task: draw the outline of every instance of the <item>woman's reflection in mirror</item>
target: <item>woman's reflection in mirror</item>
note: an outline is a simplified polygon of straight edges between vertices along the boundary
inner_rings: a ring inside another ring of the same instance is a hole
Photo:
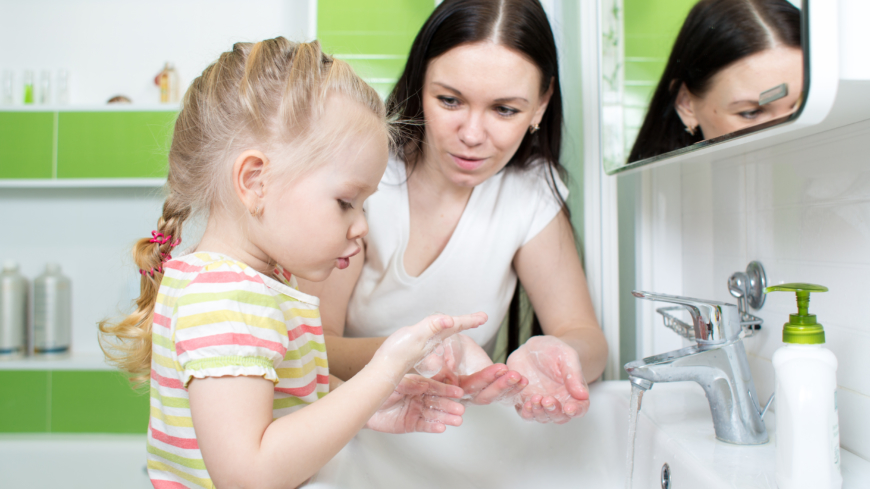
[[[644,121],[628,159],[632,162],[648,158],[788,115],[797,109],[803,86],[803,56],[801,48],[800,11],[786,0],[702,0],[691,9],[678,35],[661,79],[654,93]],[[768,104],[759,105],[760,94],[783,83],[787,84],[788,94]]]

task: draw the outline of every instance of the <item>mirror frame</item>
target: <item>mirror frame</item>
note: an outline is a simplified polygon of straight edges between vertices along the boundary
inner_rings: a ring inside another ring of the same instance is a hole
[[[698,143],[653,157],[626,164],[614,169],[604,167],[604,159],[600,158],[603,171],[609,175],[623,174],[640,168],[687,160],[695,157],[706,160],[732,155],[774,143],[799,137],[803,134],[787,134],[819,123],[824,120],[833,105],[839,81],[839,46],[837,33],[839,8],[837,0],[820,1],[816,10],[812,9],[810,4],[817,4],[811,0],[802,0],[801,13],[801,41],[803,53],[804,84],[801,98],[803,102],[793,114]],[[599,39],[598,50],[598,125],[603,128],[603,96],[600,70],[603,50]],[[599,133],[599,154],[604,155],[603,141]],[[600,40],[601,21],[599,16],[598,24]],[[741,151],[736,146],[746,146]]]

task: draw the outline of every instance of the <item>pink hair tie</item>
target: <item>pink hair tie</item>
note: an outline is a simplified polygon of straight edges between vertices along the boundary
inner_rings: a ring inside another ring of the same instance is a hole
[[[172,242],[172,236],[163,234],[155,230],[151,232],[152,238],[148,241],[151,243],[155,243],[159,245],[163,245],[169,243],[171,249],[177,246],[181,243],[181,239],[179,238]],[[164,273],[162,264],[172,259],[171,253],[160,252],[161,258],[161,264],[154,268],[147,270],[141,269],[139,270],[141,275],[148,275],[154,278],[155,271],[159,273]]]

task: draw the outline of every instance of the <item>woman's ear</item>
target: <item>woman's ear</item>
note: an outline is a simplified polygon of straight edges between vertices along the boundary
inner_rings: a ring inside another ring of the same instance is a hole
[[[268,157],[259,150],[247,150],[239,154],[234,163],[232,171],[232,179],[235,192],[241,203],[251,215],[256,216],[263,212],[263,198],[265,194],[265,170],[269,163]]]
[[[535,112],[531,124],[540,124],[549,102],[554,92],[554,88],[555,78],[551,77],[550,83],[548,88],[546,92],[541,97],[539,106]]]
[[[674,103],[674,107],[678,115],[690,134],[694,135],[698,127],[699,123],[695,111],[694,102],[684,82],[682,83]]]

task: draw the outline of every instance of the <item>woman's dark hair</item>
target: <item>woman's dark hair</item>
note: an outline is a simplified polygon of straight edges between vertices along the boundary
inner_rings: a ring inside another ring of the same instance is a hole
[[[701,97],[709,88],[711,78],[725,67],[743,58],[770,48],[776,43],[801,48],[801,32],[800,11],[786,0],[701,0],[690,11],[676,39],[666,66],[650,103],[645,119],[629,156],[628,162],[638,161],[694,144],[704,139],[700,129],[693,136],[687,132],[674,107],[680,88],[684,83],[690,93]]]
[[[525,168],[538,161],[548,165],[551,190],[562,204],[563,211],[571,215],[555,184],[554,174],[566,177],[566,172],[560,162],[563,116],[557,52],[554,37],[546,14],[538,0],[445,0],[432,13],[415,38],[404,71],[386,101],[388,117],[397,123],[400,129],[394,150],[411,171],[420,160],[425,133],[422,95],[426,71],[431,60],[460,45],[492,40],[520,54],[535,64],[541,71],[541,94],[546,93],[552,82],[553,92],[537,132],[526,134],[518,149],[507,164],[508,167]],[[519,285],[509,311],[509,339],[508,354],[519,346]],[[533,334],[542,334],[537,318],[533,316]]]

